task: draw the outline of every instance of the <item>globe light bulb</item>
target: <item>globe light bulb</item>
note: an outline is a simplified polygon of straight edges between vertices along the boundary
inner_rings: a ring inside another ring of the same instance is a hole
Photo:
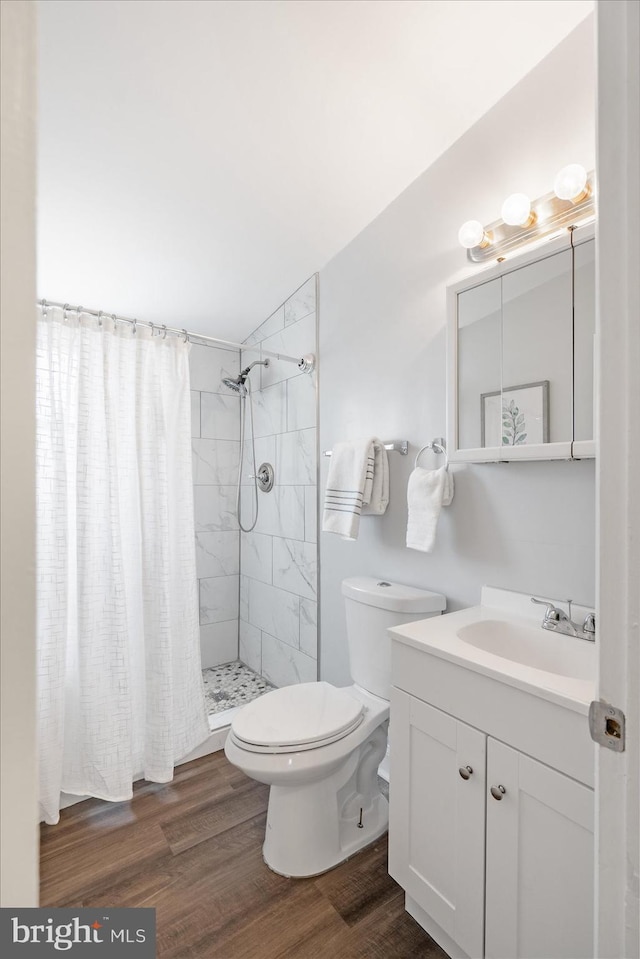
[[[464,248],[469,249],[488,244],[484,229],[481,223],[476,220],[471,220],[465,222],[461,227],[458,234],[458,238],[460,243]]]
[[[554,192],[559,199],[570,201],[575,204],[585,198],[589,193],[589,189],[587,172],[584,167],[579,164],[570,164],[559,171],[554,182]]]
[[[522,193],[515,193],[508,197],[504,202],[502,208],[502,219],[506,224],[516,226],[527,226],[531,224],[535,216],[531,210],[531,202],[528,196]]]

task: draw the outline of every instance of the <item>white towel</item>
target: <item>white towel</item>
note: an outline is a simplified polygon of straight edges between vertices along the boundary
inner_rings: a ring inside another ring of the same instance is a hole
[[[441,508],[450,504],[454,494],[453,475],[444,467],[434,470],[427,470],[416,466],[410,477],[407,490],[408,518],[406,543],[407,547],[425,552],[431,552],[434,545],[438,520]]]
[[[373,437],[358,441],[337,443],[333,448],[327,481],[323,519],[323,531],[336,533],[346,539],[356,540],[359,530],[360,517],[364,510],[378,516],[386,510],[389,497],[388,459],[382,443]]]

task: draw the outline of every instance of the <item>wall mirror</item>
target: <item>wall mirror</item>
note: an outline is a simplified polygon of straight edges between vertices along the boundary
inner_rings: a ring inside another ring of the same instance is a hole
[[[587,457],[595,455],[593,406],[595,311],[595,244],[593,224],[572,231],[535,249],[464,279],[448,287],[448,449],[451,462],[484,462]]]

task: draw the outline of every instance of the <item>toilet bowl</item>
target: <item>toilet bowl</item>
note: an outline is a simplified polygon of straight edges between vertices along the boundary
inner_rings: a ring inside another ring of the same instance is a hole
[[[274,690],[242,708],[235,716],[224,748],[227,758],[248,776],[271,786],[263,851],[264,861],[273,871],[289,877],[308,877],[327,871],[382,835],[388,826],[388,803],[378,787],[378,766],[386,755],[390,686],[390,640],[386,631],[388,627],[441,612],[446,607],[443,595],[361,577],[343,581],[343,590],[347,607],[347,628],[353,685],[339,688],[325,682],[300,684]]]
[[[389,704],[354,686],[341,690],[326,683],[311,683],[275,690],[245,707],[241,732],[250,734],[254,742],[246,742],[233,726],[225,746],[227,758],[252,778],[271,786],[263,855],[266,863],[274,871],[287,876],[310,876],[324,872],[385,832],[388,824],[388,803],[377,787],[377,768],[386,751]],[[272,723],[262,749],[256,742],[263,718],[271,707],[283,717],[289,712],[279,734]],[[310,713],[317,719],[316,738],[292,744],[288,732],[300,722],[308,734]]]

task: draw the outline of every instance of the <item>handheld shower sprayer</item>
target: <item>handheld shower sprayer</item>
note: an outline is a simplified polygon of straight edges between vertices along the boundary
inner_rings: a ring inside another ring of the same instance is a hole
[[[236,515],[240,529],[244,532],[249,532],[255,528],[258,517],[258,472],[256,468],[255,437],[253,422],[253,409],[251,387],[250,380],[247,384],[249,373],[254,366],[259,365],[266,367],[270,365],[269,359],[252,361],[236,378],[223,378],[222,383],[227,387],[237,393],[242,401],[240,409],[240,460],[238,472],[236,495]],[[254,479],[254,516],[252,524],[247,527],[243,525],[241,514],[241,483],[244,464],[245,448],[246,404],[247,396],[249,400],[249,410],[251,429],[251,441],[253,465],[253,472],[250,478]],[[270,490],[273,484],[273,472],[270,466],[271,472],[270,482],[266,486],[264,480],[260,477],[261,487],[266,491]]]

